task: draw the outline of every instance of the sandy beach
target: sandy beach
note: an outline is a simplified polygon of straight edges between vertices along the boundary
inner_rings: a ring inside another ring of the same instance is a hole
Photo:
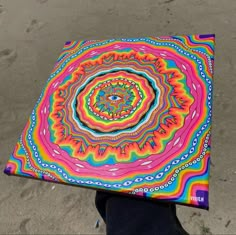
[[[236,0],[157,0],[20,0],[0,0],[0,134],[0,234],[105,234],[105,225],[96,210],[94,203],[95,191],[75,187],[56,184],[5,175],[3,171],[6,163],[17,141],[62,48],[65,41],[74,40],[151,36],[194,34],[203,34],[212,33],[216,34],[216,43],[214,85],[213,127],[212,132],[212,150],[210,176],[210,211],[182,206],[178,206],[178,215],[185,229],[191,234],[236,234],[236,120],[235,116],[236,98],[235,94],[236,86]]]

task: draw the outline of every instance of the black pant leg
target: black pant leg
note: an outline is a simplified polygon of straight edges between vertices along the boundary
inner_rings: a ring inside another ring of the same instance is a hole
[[[186,231],[182,227],[176,215],[176,210],[174,204],[164,203],[149,200],[133,198],[109,193],[101,192],[97,192],[96,197],[95,203],[98,210],[105,222],[107,227],[107,235],[142,235],[146,234],[151,235],[187,235]]]

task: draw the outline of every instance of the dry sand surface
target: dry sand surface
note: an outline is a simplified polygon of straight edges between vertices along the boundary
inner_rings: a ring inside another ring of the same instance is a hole
[[[236,186],[235,182],[236,174],[236,122],[235,114],[236,100],[236,0],[113,0],[0,0],[0,146],[0,171],[2,172],[5,164],[19,136],[63,45],[66,40],[99,39],[121,37],[159,36],[163,35],[216,33],[216,55],[214,83],[214,96],[213,141],[210,187],[210,210],[206,211],[182,206],[178,207],[178,213],[184,227],[192,234],[236,234]],[[0,172],[0,234],[105,234],[105,226],[95,209],[94,202],[94,191],[15,177],[9,177]],[[95,228],[96,219],[100,219],[99,227]]]

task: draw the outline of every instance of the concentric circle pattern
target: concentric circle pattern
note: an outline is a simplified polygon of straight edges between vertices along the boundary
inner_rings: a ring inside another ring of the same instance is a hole
[[[139,196],[156,198],[194,205],[201,207],[208,207],[208,175],[209,171],[212,86],[214,35],[174,36],[172,37],[126,39],[93,41],[67,42],[37,103],[6,168],[6,173],[15,174],[89,187],[129,193]]]
[[[152,88],[148,83],[148,80],[137,75],[128,73],[124,71],[118,71],[120,72],[109,73],[103,76],[97,77],[90,83],[78,94],[77,99],[76,109],[79,119],[89,128],[99,132],[107,132],[118,131],[132,127],[139,123],[140,119],[142,119],[148,111],[150,106],[154,103],[155,94]],[[85,107],[86,112],[81,112],[81,107]]]

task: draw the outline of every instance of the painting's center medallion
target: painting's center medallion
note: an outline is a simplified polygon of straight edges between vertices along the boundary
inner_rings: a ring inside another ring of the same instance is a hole
[[[155,99],[155,92],[147,79],[136,74],[132,74],[125,71],[120,71],[118,72],[109,73],[97,77],[87,84],[79,93],[76,98],[76,108],[78,117],[82,123],[91,129],[103,132],[109,132],[129,128],[135,126],[147,113]],[[81,107],[85,108],[85,112],[81,112]]]

